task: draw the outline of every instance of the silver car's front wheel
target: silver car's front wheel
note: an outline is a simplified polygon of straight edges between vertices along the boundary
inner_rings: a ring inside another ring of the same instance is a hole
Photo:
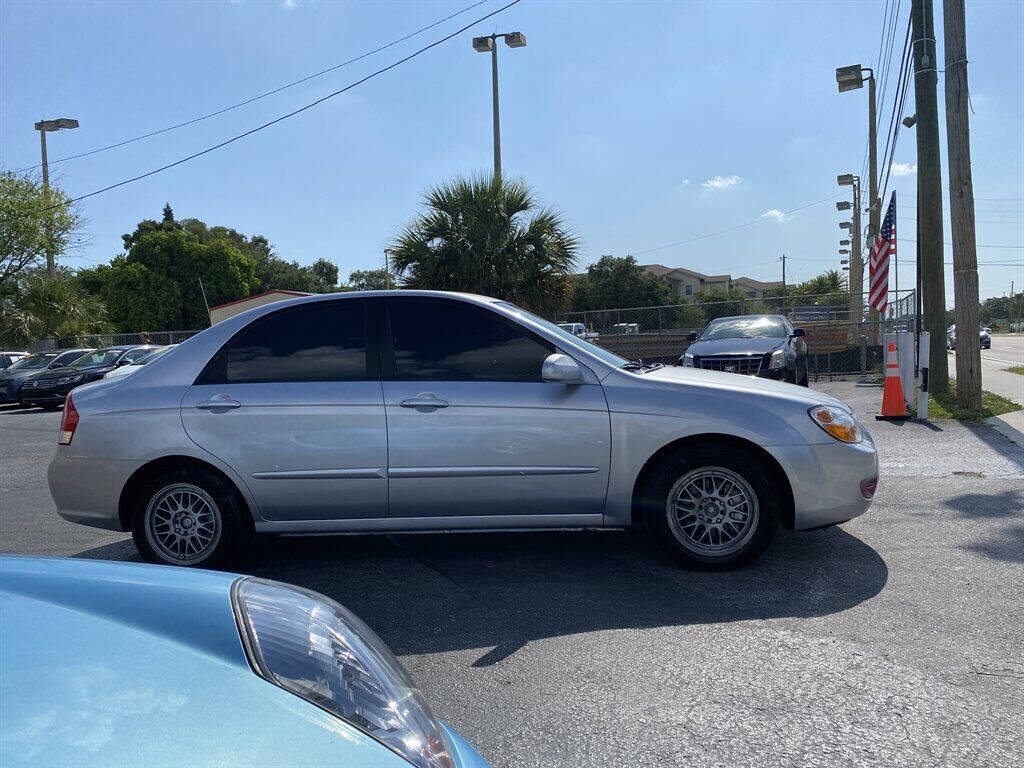
[[[704,467],[685,474],[673,486],[668,495],[666,513],[672,533],[683,547],[697,554],[708,556],[722,556],[731,554],[742,548],[750,539],[756,529],[759,515],[759,507],[756,495],[748,482],[738,474],[723,467]]]
[[[178,483],[163,489],[152,497],[145,512],[145,523],[147,539],[155,554],[165,562],[184,565],[191,565],[206,560],[218,545],[223,529],[222,514],[216,502],[204,489],[189,483]]]

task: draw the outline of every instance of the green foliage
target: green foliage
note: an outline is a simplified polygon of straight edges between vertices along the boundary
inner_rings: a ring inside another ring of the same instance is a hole
[[[596,263],[589,266],[586,273],[574,277],[573,310],[592,310],[622,307],[644,307],[664,305],[675,302],[668,282],[644,271],[633,257],[616,257],[604,254]]]
[[[565,227],[560,216],[551,209],[541,208],[523,181],[489,177],[456,180],[429,190],[424,201],[427,208],[401,234],[392,249],[392,264],[405,287],[476,292],[513,302],[544,315],[550,315],[568,304],[572,288],[568,275],[576,261],[578,241]]]
[[[182,302],[181,289],[173,280],[138,263],[129,263],[124,256],[118,256],[108,265],[102,265],[93,269],[80,271],[77,276],[78,283],[92,295],[101,298],[107,308],[108,316],[119,328],[127,330],[168,329],[173,328],[180,317]]]
[[[991,297],[982,302],[980,309],[980,322],[986,326],[1005,326],[1012,322],[1019,322],[1024,320],[1024,292],[1019,292],[1013,296]],[[946,325],[952,324],[953,320]]]
[[[372,270],[358,270],[350,273],[348,281],[348,288],[355,291],[386,290],[395,288],[396,284],[393,278],[383,268]]]
[[[49,246],[56,257],[64,253],[80,231],[83,221],[65,194],[58,188],[51,187],[47,195],[41,183],[32,176],[5,171],[0,174],[0,287],[12,280],[21,272],[45,262],[49,229]]]
[[[767,302],[777,312],[782,306],[804,306],[811,305],[837,307],[848,307],[850,299],[846,274],[838,270],[832,269],[797,285],[775,288],[766,292],[766,297],[779,298],[784,297],[784,301]]]
[[[53,280],[48,279],[44,270],[23,271],[17,279],[10,280],[0,285],[0,345],[12,347],[26,347],[41,339],[57,336],[66,338],[107,331],[111,328],[106,321],[104,307],[99,300],[83,291],[76,281],[63,271]]]
[[[327,260],[322,258],[317,260],[308,268],[313,278],[314,288],[313,292],[320,293],[327,293],[335,291],[338,283],[338,266]]]
[[[930,419],[953,419],[969,421],[980,421],[994,416],[1022,409],[1020,405],[1000,395],[988,391],[982,390],[982,405],[980,411],[970,411],[962,409],[958,404],[955,380],[949,379],[947,392],[941,393],[932,391],[929,395],[929,401],[928,414]]]
[[[693,303],[700,305],[715,305],[704,308],[711,319],[722,317],[742,314],[746,313],[747,295],[740,289],[733,287],[726,291],[716,288],[695,292],[693,296]]]

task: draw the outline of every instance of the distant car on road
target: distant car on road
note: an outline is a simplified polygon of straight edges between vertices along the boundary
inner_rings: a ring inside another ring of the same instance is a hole
[[[463,294],[404,290],[303,297],[249,310],[205,330],[113,386],[101,382],[78,387],[68,396],[48,480],[59,515],[71,522],[131,532],[143,557],[166,564],[205,565],[223,561],[245,544],[251,533],[341,533],[470,529],[623,528],[641,519],[659,544],[685,565],[702,568],[736,567],[755,559],[770,543],[780,524],[799,530],[843,522],[867,511],[879,472],[874,443],[848,406],[826,395],[774,381],[627,361],[505,301]]]
[[[609,333],[616,335],[622,335],[639,334],[639,324],[635,323],[617,323],[612,326]]]
[[[417,687],[385,644],[355,614],[321,594],[280,583],[226,573],[78,559],[2,557],[0,561],[0,601],[4,615],[0,627],[0,761],[6,766],[133,766],[137,765],[350,766],[374,768],[487,768],[486,761],[451,728],[437,719]]]
[[[598,338],[599,334],[595,332],[588,331],[586,325],[582,323],[561,323],[557,326],[580,338],[590,340]]]
[[[0,371],[4,370],[18,360],[26,356],[29,353],[22,351],[0,351]]]
[[[21,385],[21,402],[27,406],[37,406],[46,409],[56,409],[63,403],[68,392],[80,385],[101,379],[108,372],[119,366],[127,365],[157,348],[156,345],[132,345],[98,349],[80,356],[66,365],[59,367],[48,368],[27,378]]]
[[[980,345],[982,349],[991,349],[991,332],[989,328],[982,327],[979,332],[980,334]],[[947,348],[950,350],[956,350],[956,328],[955,324],[949,327],[946,334],[947,342]]]
[[[159,347],[131,362],[125,365],[118,366],[104,374],[103,378],[107,380],[112,379],[122,378],[138,371],[143,366],[153,361],[177,345],[166,345],[168,346]]]
[[[86,348],[80,348],[62,351],[50,351],[32,354],[22,358],[0,373],[0,404],[7,403],[20,403],[22,385],[25,380],[43,370],[60,367],[77,359],[84,354],[93,350]]]
[[[709,323],[700,334],[691,333],[688,339],[692,342],[679,361],[684,366],[781,380],[807,387],[809,382],[804,328],[794,328],[788,319],[780,315],[744,315],[718,318]]]

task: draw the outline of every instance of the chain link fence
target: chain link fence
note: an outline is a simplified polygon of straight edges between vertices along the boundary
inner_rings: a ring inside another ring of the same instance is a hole
[[[97,334],[44,339],[37,344],[36,351],[42,351],[81,348],[99,348],[139,344],[153,344],[160,345],[177,344],[197,334],[198,330],[186,331],[158,331],[106,334]]]
[[[810,376],[817,379],[882,373],[884,360],[882,340],[884,334],[915,329],[915,291],[890,292],[889,305],[884,317],[875,317],[867,309],[867,295],[853,296],[847,293],[807,296],[772,297],[646,307],[617,308],[563,313],[556,322],[572,325],[573,332],[625,358],[654,362],[675,363],[690,345],[689,334],[698,333],[712,320],[723,317],[764,314],[783,315],[795,326],[804,329]]]

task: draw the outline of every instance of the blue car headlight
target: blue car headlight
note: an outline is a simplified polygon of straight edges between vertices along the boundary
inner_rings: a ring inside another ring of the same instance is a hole
[[[454,768],[455,764],[441,727],[421,694],[392,653],[371,629],[341,605],[316,593],[293,586],[244,577],[232,584],[232,602],[246,654],[254,671],[268,681],[320,707],[365,732],[419,768]]]

